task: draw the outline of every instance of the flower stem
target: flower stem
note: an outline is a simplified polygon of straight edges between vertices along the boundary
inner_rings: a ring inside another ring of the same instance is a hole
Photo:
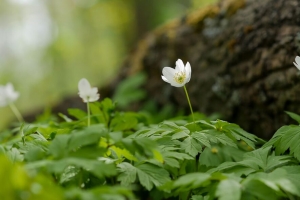
[[[184,89],[188,102],[191,112],[193,120],[194,124],[195,123],[193,111],[190,101],[188,93],[186,88],[184,84],[183,88],[184,86]]]
[[[88,119],[88,123],[87,125],[89,128],[90,124],[90,114],[89,101],[87,103],[87,107]]]
[[[16,117],[20,123],[24,122],[24,120],[22,116],[16,106],[12,103],[10,103],[9,106]]]

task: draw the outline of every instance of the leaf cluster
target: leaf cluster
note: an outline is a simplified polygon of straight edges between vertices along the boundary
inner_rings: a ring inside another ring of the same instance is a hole
[[[7,184],[0,191],[0,196],[6,199],[22,199],[25,193],[31,199],[102,199],[106,200],[149,199],[177,199],[208,200],[219,199],[223,200],[256,199],[300,199],[300,147],[299,126],[294,125],[284,126],[278,130],[270,141],[266,142],[242,129],[238,125],[221,120],[210,120],[202,115],[197,115],[195,123],[188,117],[179,117],[156,124],[143,113],[135,112],[120,112],[113,101],[107,98],[100,102],[91,103],[91,125],[87,127],[87,113],[78,109],[69,109],[68,115],[60,114],[61,122],[52,117],[47,120],[43,119],[31,124],[24,124],[14,129],[3,132],[0,136],[0,160],[2,164],[0,171],[1,180],[8,180]],[[296,114],[292,114],[293,118],[300,119]],[[126,87],[119,92],[126,91]]]

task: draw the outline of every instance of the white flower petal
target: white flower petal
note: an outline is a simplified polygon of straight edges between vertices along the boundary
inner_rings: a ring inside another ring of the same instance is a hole
[[[15,91],[14,92],[14,88],[12,84],[10,83],[8,83],[4,86],[0,86],[0,105],[1,107],[6,106],[11,103],[15,101],[19,97],[19,93]]]
[[[176,61],[176,65],[175,69],[174,69],[170,67],[164,67],[162,71],[162,74],[164,75],[161,76],[164,81],[170,83],[172,86],[177,87],[181,87],[183,86],[190,81],[191,77],[191,67],[189,62],[188,61],[185,67],[181,59],[179,59]],[[184,78],[184,80],[181,79]]]
[[[98,94],[94,94],[96,95],[90,96],[89,101],[89,102],[93,102],[97,101],[100,97],[100,95]]]
[[[161,76],[163,81],[167,82],[168,83],[170,82],[163,76]]]
[[[175,87],[181,87],[185,85],[184,81],[182,84],[180,84],[178,83],[174,81],[175,82],[171,82],[170,84]]]
[[[79,92],[83,92],[89,90],[91,88],[90,84],[87,79],[83,78],[79,81],[78,86],[78,88]]]
[[[191,75],[191,67],[189,62],[188,61],[185,67],[186,79],[185,83],[188,83],[190,81]]]
[[[295,59],[297,64],[300,65],[300,57],[298,56],[297,55]]]
[[[182,60],[180,59],[179,58],[176,62],[176,65],[175,70],[178,71],[183,72],[184,70],[184,64]]]
[[[162,71],[163,76],[164,76],[170,83],[173,79],[174,81],[175,71],[173,68],[169,67],[164,67]]]
[[[98,88],[94,87],[92,88],[90,85],[90,84],[87,79],[84,78],[80,80],[78,84],[79,93],[78,93],[81,98],[82,98],[85,103],[89,102],[93,102],[98,100],[100,95],[98,93]]]
[[[294,65],[299,69],[297,70],[300,70],[300,66],[296,63],[294,61]]]

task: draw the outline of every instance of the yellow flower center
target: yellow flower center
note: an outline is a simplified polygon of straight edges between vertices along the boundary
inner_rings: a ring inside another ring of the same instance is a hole
[[[175,74],[174,78],[177,83],[181,84],[185,81],[186,77],[186,76],[185,72],[179,72],[175,73]]]

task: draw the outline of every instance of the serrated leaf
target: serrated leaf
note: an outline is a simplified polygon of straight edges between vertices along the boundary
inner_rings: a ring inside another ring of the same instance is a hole
[[[224,145],[226,145],[237,148],[237,146],[233,139],[230,138],[223,133],[220,132],[216,130],[204,130],[206,131],[201,131],[203,132],[207,135],[206,136],[210,142],[215,143],[220,143]]]
[[[122,149],[115,146],[113,146],[109,148],[111,149],[111,150],[115,152],[119,159],[120,158],[125,157],[127,159],[131,161],[137,161],[137,158],[130,153],[127,149]]]
[[[181,148],[185,150],[185,152],[189,154],[194,157],[200,152],[201,154],[202,150],[202,146],[200,142],[195,139],[191,137],[187,137],[181,144]]]
[[[241,185],[237,181],[229,179],[225,179],[227,180],[223,180],[218,184],[216,192],[216,196],[220,198],[217,199],[222,200],[240,200],[241,196]]]
[[[137,174],[140,184],[143,186],[149,191],[155,186],[157,187],[162,185],[169,181],[170,180],[169,175],[169,173],[164,169],[155,165],[149,163],[145,163],[137,166],[133,166],[129,163],[122,163],[118,165],[120,173],[118,177],[118,179],[122,184],[127,185],[134,182],[136,180],[136,176]]]
[[[118,171],[121,173],[118,176],[117,180],[121,182],[121,185],[128,186],[130,184],[135,182],[136,180],[137,169],[129,163],[123,162],[118,165]]]
[[[189,136],[185,131],[178,131],[180,132],[176,132],[176,133],[172,135],[172,140],[179,139]]]
[[[164,184],[170,180],[169,175],[169,173],[164,169],[155,165],[147,163],[137,166],[137,174],[139,178],[140,183],[148,190],[150,191],[153,187],[154,184],[157,188],[158,187]]]
[[[258,171],[261,169],[267,172],[272,170],[278,167],[286,164],[293,163],[293,161],[290,156],[276,156],[273,154],[269,155],[270,147],[268,148],[263,148],[250,152],[244,154],[244,159],[238,162],[227,162],[223,163],[216,168],[209,170],[209,172],[222,171],[224,171],[237,166],[242,166],[250,168],[256,171]]]
[[[267,147],[272,146],[272,145],[277,146],[278,142],[281,140],[282,136],[291,130],[291,128],[289,127],[299,127],[297,126],[292,125],[292,126],[283,126],[278,129],[273,136],[268,142],[263,145],[263,147]]]
[[[288,150],[289,148],[289,154],[292,155],[300,161],[300,127],[298,126],[291,125],[289,126],[285,126],[281,128],[277,131],[273,137],[269,142],[264,145],[267,147],[273,145],[275,146],[276,153],[282,154]]]
[[[196,132],[192,134],[192,137],[197,140],[203,145],[206,147],[209,147],[210,149],[211,146],[209,141],[205,133],[201,132]]]
[[[180,128],[176,123],[169,121],[165,121],[161,123],[161,126],[165,126],[169,127],[173,129],[180,129]]]
[[[163,157],[163,159],[165,164],[170,166],[171,167],[179,168],[180,166],[178,160],[191,160],[195,159],[191,156],[185,153],[178,152],[175,150],[179,150],[176,148],[168,147],[161,149],[161,153]]]
[[[166,157],[165,159],[164,157],[164,163],[169,166],[172,167],[176,168],[180,168],[180,166],[179,161],[174,158],[170,157]]]

